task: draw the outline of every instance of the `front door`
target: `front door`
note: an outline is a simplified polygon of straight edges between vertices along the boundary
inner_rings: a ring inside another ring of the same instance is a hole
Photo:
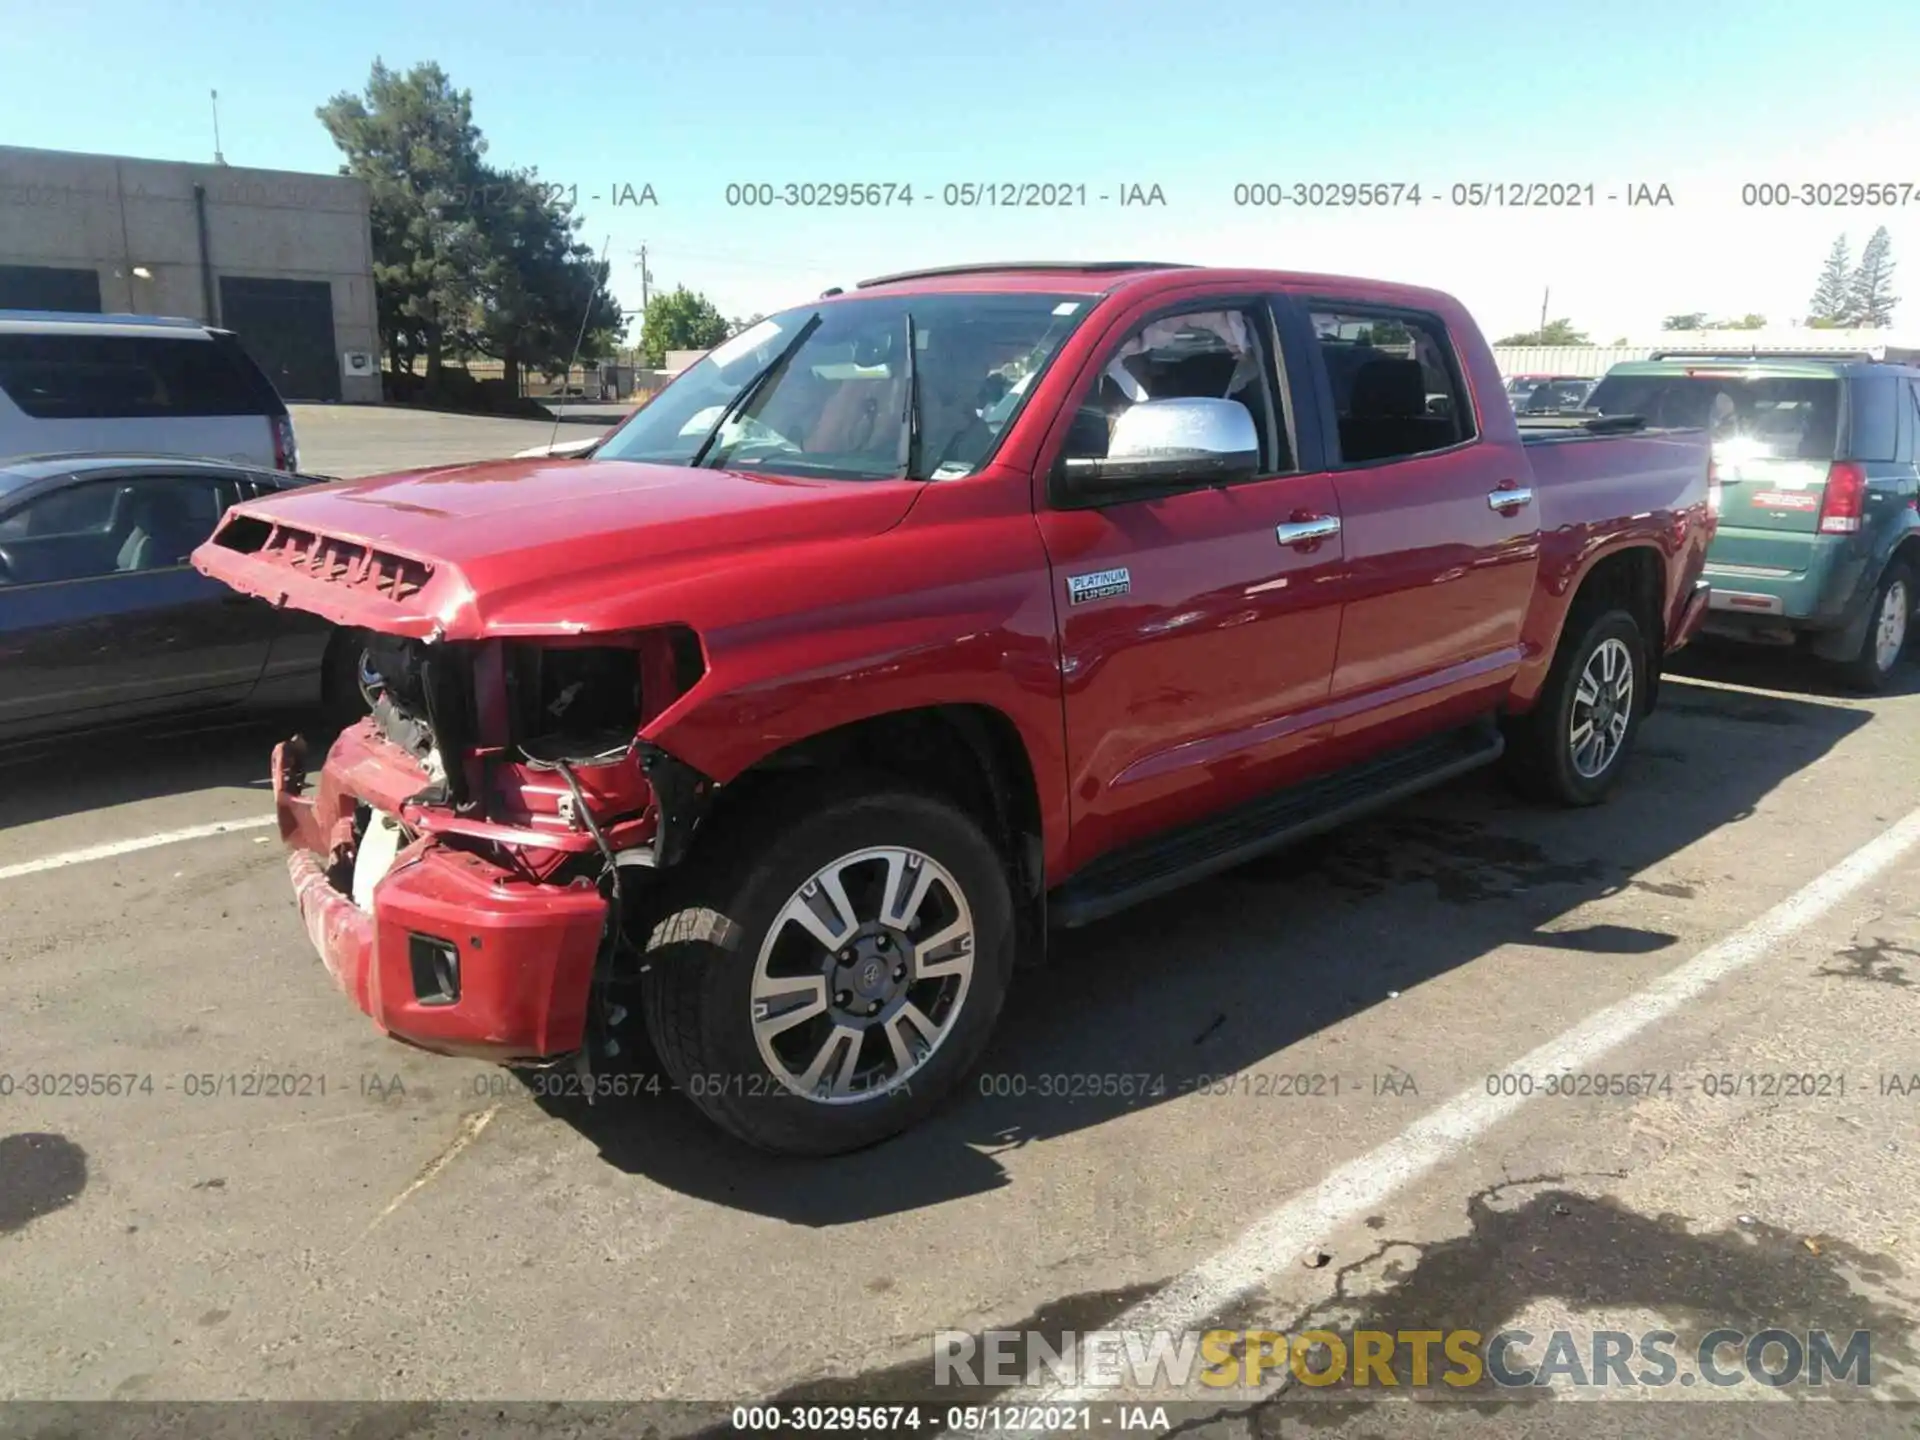
[[[1057,457],[1101,458],[1113,419],[1134,403],[1176,396],[1229,397],[1247,406],[1260,433],[1264,459],[1258,478],[1218,488],[1200,479],[1175,493],[1073,507],[1053,491],[1038,517],[1051,564],[1061,644],[1075,865],[1250,798],[1312,767],[1311,751],[1326,729],[1307,718],[1326,698],[1339,635],[1342,549],[1335,493],[1329,475],[1300,471],[1291,397],[1275,367],[1273,327],[1265,307],[1196,299],[1174,309],[1128,317],[1084,380],[1081,400]]]

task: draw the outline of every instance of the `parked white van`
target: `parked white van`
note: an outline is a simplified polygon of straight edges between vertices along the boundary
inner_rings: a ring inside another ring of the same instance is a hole
[[[288,408],[234,334],[190,320],[143,316],[0,310],[0,460],[20,456],[108,452],[210,457],[292,472],[299,463]]]

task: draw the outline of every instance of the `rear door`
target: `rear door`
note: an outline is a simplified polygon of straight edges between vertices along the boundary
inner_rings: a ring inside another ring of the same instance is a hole
[[[1414,738],[1485,709],[1507,684],[1522,660],[1521,632],[1538,572],[1538,511],[1528,461],[1509,420],[1495,439],[1484,433],[1452,334],[1441,315],[1301,295],[1294,302],[1303,323],[1293,329],[1317,380],[1342,525],[1348,592],[1331,692],[1337,738],[1373,733],[1359,751]],[[1511,494],[1512,504],[1496,505],[1494,497]]]
[[[190,567],[186,556],[207,537],[236,494],[232,479],[206,472],[78,479],[29,495],[0,514],[0,731],[18,734],[245,698],[262,670],[277,622],[271,607],[238,594]]]
[[[0,329],[0,389],[9,401],[0,431],[0,455],[120,452],[215,458],[272,468],[275,462],[274,423],[287,412],[271,385],[233,339],[196,330],[128,326],[108,333],[50,326],[42,330]]]

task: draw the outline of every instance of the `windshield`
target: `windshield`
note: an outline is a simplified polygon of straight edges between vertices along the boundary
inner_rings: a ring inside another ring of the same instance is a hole
[[[944,479],[967,475],[986,463],[1037,375],[1093,303],[1088,297],[1024,293],[955,293],[846,299],[781,313],[726,341],[685,372],[604,442],[594,458],[688,465],[699,455],[703,466],[850,479],[900,477],[910,394],[917,403],[919,432],[914,477]],[[915,341],[912,366],[906,363],[909,312]],[[746,404],[740,398],[764,375]]]
[[[1705,428],[1718,447],[1739,440],[1741,451],[1771,458],[1832,460],[1839,452],[1840,386],[1838,379],[1733,373],[1716,375],[1690,374],[1608,376],[1587,401],[1587,408],[1606,414],[1638,414],[1652,427]]]

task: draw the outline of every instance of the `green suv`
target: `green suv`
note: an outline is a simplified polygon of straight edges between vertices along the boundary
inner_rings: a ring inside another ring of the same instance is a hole
[[[1884,689],[1900,657],[1920,591],[1920,367],[1846,356],[1656,357],[1614,366],[1586,402],[1587,410],[1643,416],[1649,425],[1707,428],[1712,435],[1719,525],[1705,571],[1713,591],[1705,634],[1756,643],[1797,645],[1836,665],[1848,683],[1867,692]]]

